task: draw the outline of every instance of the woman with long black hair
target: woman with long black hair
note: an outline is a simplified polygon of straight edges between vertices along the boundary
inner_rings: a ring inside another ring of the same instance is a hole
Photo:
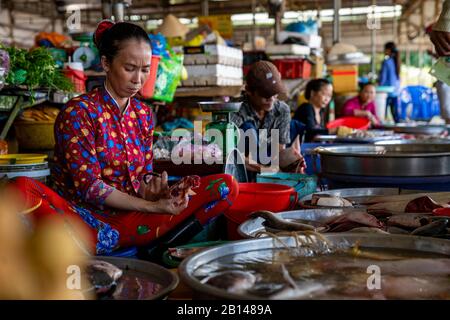
[[[401,63],[400,58],[400,54],[394,42],[387,42],[384,47],[385,53],[385,57],[381,67],[379,78],[379,86],[387,86],[394,87],[394,91],[389,94],[387,102],[387,106],[389,107],[396,123],[399,119],[398,114],[399,114],[398,109],[399,101],[398,103],[400,84],[400,65]]]

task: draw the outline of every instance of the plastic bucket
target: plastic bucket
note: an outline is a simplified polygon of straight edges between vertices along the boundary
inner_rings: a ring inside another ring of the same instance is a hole
[[[375,97],[375,101],[376,113],[377,117],[379,118],[381,122],[384,122],[386,118],[386,108],[388,93],[384,92],[377,92]]]
[[[160,56],[156,55],[152,55],[150,67],[150,72],[147,80],[144,85],[140,91],[140,94],[145,98],[152,98],[154,94],[155,85],[157,74],[160,58]]]
[[[42,163],[24,164],[0,164],[0,178],[6,176],[9,180],[14,178],[23,176],[27,177],[32,178],[45,184],[49,183],[50,171],[49,167],[47,162],[40,162]]]
[[[242,239],[242,237],[238,234],[237,229],[240,224],[246,221],[251,213],[258,210],[268,210],[274,212],[279,212],[288,210],[294,208],[298,200],[298,195],[294,188],[282,184],[266,183],[239,183],[239,195],[233,204],[224,214],[227,219],[227,225],[228,239],[233,240]]]
[[[296,173],[272,173],[268,174],[257,174],[257,182],[266,183],[272,183],[286,185],[294,188],[297,193],[299,199],[305,196],[313,193],[317,191],[317,176],[313,175],[302,174]]]
[[[366,119],[367,118],[355,117],[343,117],[330,122],[328,122],[327,127],[328,129],[340,127],[338,126],[345,126],[354,129],[363,130],[367,130],[370,126],[370,120]]]
[[[87,77],[83,71],[71,69],[72,68],[68,67],[67,68],[63,70],[64,75],[71,81],[74,86],[74,91],[80,93],[84,93],[86,90],[85,82],[87,79]]]

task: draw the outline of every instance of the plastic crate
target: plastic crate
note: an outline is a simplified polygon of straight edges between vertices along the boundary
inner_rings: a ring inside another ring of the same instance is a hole
[[[292,79],[305,78],[309,78],[311,74],[311,64],[307,60],[303,59],[278,59],[273,61],[274,65],[276,66],[280,73],[283,79]]]

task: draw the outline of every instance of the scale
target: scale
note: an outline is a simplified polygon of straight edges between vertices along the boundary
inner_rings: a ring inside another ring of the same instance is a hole
[[[72,39],[80,42],[80,46],[74,52],[72,58],[74,62],[81,62],[83,65],[83,69],[86,70],[90,68],[99,69],[100,60],[99,56],[98,51],[93,41],[93,32],[85,32],[83,33],[79,33],[71,34]]]
[[[203,112],[212,112],[212,121],[206,125],[206,129],[205,136],[209,144],[210,143],[216,143],[222,151],[224,160],[226,160],[229,154],[237,147],[239,139],[239,130],[235,124],[231,122],[231,113],[237,112],[240,108],[242,102],[198,102]],[[215,139],[218,130],[222,135],[223,139]]]

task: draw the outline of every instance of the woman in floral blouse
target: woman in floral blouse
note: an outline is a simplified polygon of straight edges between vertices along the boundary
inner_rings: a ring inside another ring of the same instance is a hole
[[[13,184],[20,190],[28,204],[41,203],[30,215],[38,222],[45,217],[62,218],[67,222],[69,217],[82,220],[90,229],[90,241],[85,246],[97,254],[108,253],[116,249],[134,245],[144,245],[159,237],[193,214],[203,223],[225,211],[237,197],[238,184],[231,175],[221,174],[202,178],[194,196],[190,199],[187,194],[179,198],[161,196],[167,189],[167,174],[163,173],[161,177],[153,177],[150,184],[144,183],[144,175],[153,171],[152,161],[153,117],[151,108],[134,97],[146,81],[150,69],[151,49],[148,36],[142,28],[131,23],[102,21],[94,34],[94,41],[99,50],[102,65],[106,75],[104,86],[69,101],[60,113],[55,124],[55,166],[52,172],[57,193],[39,182],[25,177],[17,178]]]

